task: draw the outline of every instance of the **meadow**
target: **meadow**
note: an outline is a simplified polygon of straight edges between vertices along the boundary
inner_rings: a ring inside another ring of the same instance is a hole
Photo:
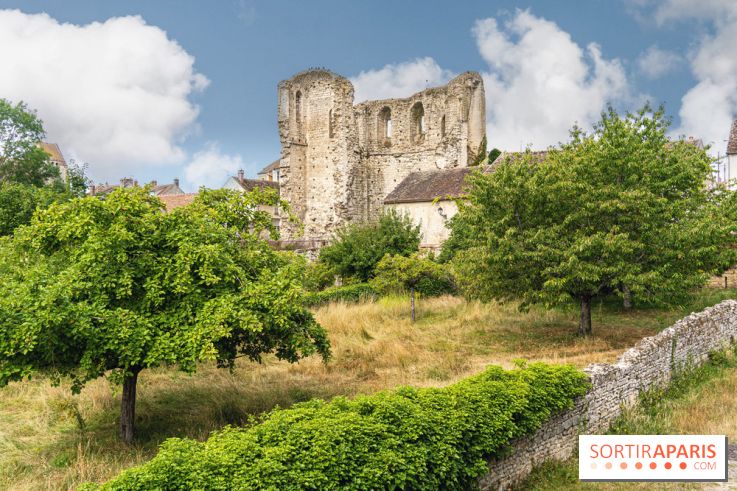
[[[625,312],[615,301],[601,301],[593,307],[594,335],[588,339],[575,336],[578,312],[575,307],[555,309],[532,308],[529,312],[520,312],[515,304],[479,303],[448,296],[419,300],[417,322],[410,323],[407,298],[390,297],[359,304],[334,303],[315,309],[315,315],[329,333],[334,357],[326,365],[317,359],[307,359],[292,365],[267,357],[262,364],[241,361],[232,372],[204,363],[195,375],[188,375],[167,367],[143,371],[139,380],[136,443],[130,447],[117,441],[117,421],[120,390],[103,379],[90,383],[75,397],[66,386],[54,387],[44,375],[0,389],[0,489],[20,490],[53,489],[73,489],[82,482],[107,480],[123,469],[143,462],[154,456],[158,444],[167,437],[182,436],[203,439],[212,431],[227,425],[246,425],[253,416],[277,406],[283,407],[312,398],[367,393],[399,385],[442,386],[478,372],[491,363],[509,367],[519,358],[585,366],[593,362],[609,362],[643,337],[654,334],[685,315],[728,298],[737,298],[737,290],[703,289],[683,305],[667,309],[641,308]],[[693,414],[685,413],[679,421],[694,422]],[[565,476],[568,468],[564,466],[555,470]],[[710,399],[701,397],[696,402],[706,404]],[[715,400],[717,407],[725,401]]]

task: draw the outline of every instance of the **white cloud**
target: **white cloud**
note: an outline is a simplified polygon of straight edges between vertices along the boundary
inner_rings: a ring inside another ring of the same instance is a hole
[[[584,49],[572,40],[569,34],[550,21],[534,16],[528,11],[517,11],[513,17],[501,26],[493,17],[477,21],[473,31],[481,55],[490,69],[483,74],[487,98],[487,131],[490,145],[507,150],[519,150],[530,144],[534,148],[543,148],[567,139],[569,130],[575,121],[580,126],[587,127],[597,120],[607,104],[631,100],[625,71],[619,60],[603,58],[599,45],[591,43]]]
[[[389,64],[378,70],[363,71],[350,79],[355,89],[355,102],[370,100],[407,97],[426,88],[444,84],[453,77],[453,73],[440,67],[432,58],[426,57],[403,63]]]
[[[0,96],[13,101],[23,100],[36,110],[44,121],[49,140],[60,144],[65,155],[90,162],[90,171],[96,179],[116,180],[122,175],[129,175],[144,166],[175,164],[187,158],[179,145],[184,137],[195,128],[198,109],[190,100],[191,95],[207,86],[208,79],[193,69],[194,58],[158,27],[149,25],[139,16],[119,17],[83,25],[61,23],[46,14],[26,14],[17,10],[0,10]]]
[[[723,151],[732,120],[737,114],[737,21],[737,3],[733,0],[703,0],[699,2],[691,2],[684,0],[663,0],[649,3],[646,7],[650,8],[657,23],[661,24],[681,22],[681,25],[691,28],[698,36],[693,48],[688,57],[690,67],[696,83],[683,97],[679,113],[681,122],[679,127],[674,129],[674,134],[700,137],[707,143],[712,143],[714,151]],[[709,29],[693,29],[695,20],[705,22]]]
[[[191,161],[186,165],[184,173],[186,181],[195,189],[204,186],[211,188],[218,188],[222,186],[230,175],[234,175],[238,170],[244,167],[242,159],[240,155],[230,155],[221,153],[218,145],[214,142],[209,142],[204,150],[195,153]]]
[[[650,46],[647,50],[642,53],[637,60],[638,68],[647,78],[656,79],[676,69],[681,63],[683,59],[680,55],[674,52],[661,49],[656,46]]]

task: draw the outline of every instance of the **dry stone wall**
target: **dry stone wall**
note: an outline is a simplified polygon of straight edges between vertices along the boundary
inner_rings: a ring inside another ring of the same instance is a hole
[[[492,461],[489,466],[489,473],[478,482],[482,490],[507,489],[527,476],[533,468],[549,460],[564,460],[572,456],[577,447],[579,434],[593,434],[605,432],[621,414],[623,407],[633,405],[641,392],[652,387],[668,383],[675,370],[703,363],[711,353],[725,348],[737,340],[737,301],[728,300],[698,313],[691,314],[654,336],[645,338],[623,354],[614,364],[593,364],[583,370],[589,375],[592,387],[588,393],[576,402],[573,408],[554,417],[540,428],[535,434],[517,441],[512,445],[505,457]]]

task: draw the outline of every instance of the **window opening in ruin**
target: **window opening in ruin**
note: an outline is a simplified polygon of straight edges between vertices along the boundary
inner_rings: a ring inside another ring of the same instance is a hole
[[[388,107],[384,107],[380,112],[379,116],[378,125],[378,133],[383,140],[388,141],[392,136],[393,127],[392,122],[391,115],[391,111]]]
[[[411,113],[411,137],[414,142],[419,142],[423,140],[425,132],[425,127],[424,108],[421,102],[417,102],[412,106]]]
[[[297,132],[298,137],[301,137],[302,131],[302,107],[301,109],[302,103],[302,95],[301,91],[297,91],[295,95],[295,120]]]

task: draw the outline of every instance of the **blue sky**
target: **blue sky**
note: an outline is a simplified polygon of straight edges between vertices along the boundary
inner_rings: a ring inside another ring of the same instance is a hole
[[[29,102],[46,122],[50,140],[58,140],[67,155],[89,163],[93,178],[112,181],[124,176],[167,181],[178,175],[190,190],[201,184],[214,185],[225,174],[242,165],[250,176],[280,155],[276,123],[276,83],[308,67],[323,66],[354,80],[358,94],[373,97],[403,96],[467,70],[482,71],[487,86],[488,136],[492,146],[513,150],[529,145],[539,149],[559,141],[574,121],[588,125],[607,103],[629,110],[648,100],[665,105],[674,122],[674,133],[688,133],[713,142],[720,151],[737,102],[737,9],[731,0],[688,2],[684,0],[500,1],[463,1],[453,5],[446,1],[270,1],[232,0],[208,1],[18,1],[0,0],[0,62],[13,70],[0,70],[0,97]]]

